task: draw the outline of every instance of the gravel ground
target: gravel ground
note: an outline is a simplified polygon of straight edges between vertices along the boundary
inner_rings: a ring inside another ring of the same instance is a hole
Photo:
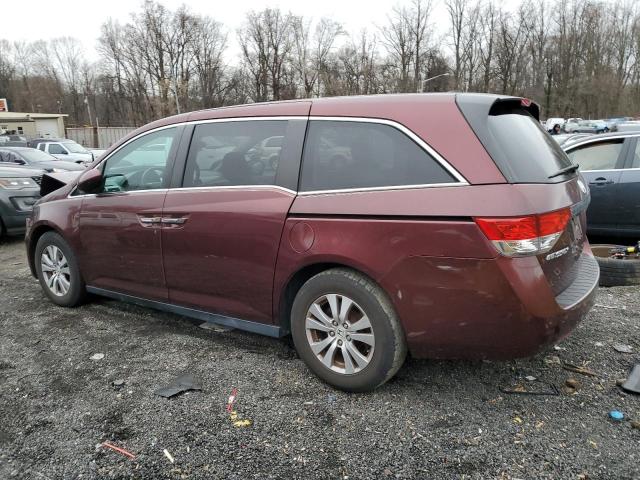
[[[640,299],[637,288],[601,289],[597,306],[567,341],[530,359],[508,362],[408,361],[393,380],[372,394],[347,394],[333,390],[310,374],[289,343],[235,331],[205,330],[187,319],[99,298],[73,311],[49,304],[26,268],[22,241],[13,240],[0,247],[0,479],[153,478],[350,478],[607,479],[640,478],[640,429],[634,428],[631,420],[640,420],[640,396],[625,394],[616,384],[640,358]],[[152,394],[181,373],[191,373],[201,382],[202,390],[167,399]],[[237,418],[252,420],[251,427],[235,427],[224,407],[233,386],[238,388]],[[532,396],[502,393],[501,388],[519,386],[529,389],[559,388],[560,396]],[[106,440],[135,454],[134,461],[97,445]],[[584,366],[598,374],[594,378],[562,369],[561,362]],[[607,418],[611,409],[623,411],[627,419],[617,424]],[[632,345],[634,354],[619,353],[612,348],[617,343]],[[579,388],[572,394],[564,384],[569,378],[579,381]],[[164,456],[164,448],[175,458],[174,464]],[[90,359],[96,352],[105,354],[102,360]],[[119,388],[112,385],[117,379],[126,382]]]

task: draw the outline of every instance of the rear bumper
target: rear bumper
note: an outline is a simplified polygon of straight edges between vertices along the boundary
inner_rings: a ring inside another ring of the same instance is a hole
[[[393,299],[403,324],[411,354],[419,358],[460,358],[505,359],[531,356],[547,345],[552,344],[567,336],[586,315],[594,304],[599,276],[597,263],[587,246],[579,261],[577,280],[558,296],[554,295],[537,259],[533,257],[512,259],[501,257],[494,259],[467,259],[416,257],[408,259],[394,270],[404,276],[405,281],[394,284],[391,277],[384,279],[386,291],[395,293]]]

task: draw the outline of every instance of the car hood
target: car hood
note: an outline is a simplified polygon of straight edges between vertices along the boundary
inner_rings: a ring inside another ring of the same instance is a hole
[[[82,165],[72,162],[60,160],[52,160],[50,161],[38,162],[38,166],[42,167],[42,168],[47,170],[51,169],[55,169],[69,171],[82,171],[86,168]]]
[[[35,177],[39,177],[43,175],[44,171],[39,169],[29,168],[31,167],[13,166],[9,167],[5,166],[0,166],[0,178],[14,178]]]

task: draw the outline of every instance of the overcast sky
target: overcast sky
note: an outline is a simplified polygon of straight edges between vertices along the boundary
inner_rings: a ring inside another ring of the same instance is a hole
[[[0,15],[0,38],[31,41],[66,36],[74,36],[82,42],[89,60],[97,60],[96,43],[101,25],[110,17],[123,23],[128,21],[132,12],[139,11],[143,1],[133,0],[56,0],[30,0],[20,6],[4,8]],[[227,54],[231,60],[239,53],[236,30],[242,25],[246,12],[271,7],[278,7],[285,11],[311,18],[329,17],[342,23],[349,34],[356,34],[364,28],[371,30],[386,22],[386,16],[396,2],[392,0],[265,0],[161,0],[162,4],[173,11],[184,3],[195,13],[207,15],[223,23],[228,33],[229,48]],[[435,0],[433,22],[442,35],[447,30],[447,16],[442,0]],[[512,8],[520,0],[504,0],[500,3],[506,8]]]

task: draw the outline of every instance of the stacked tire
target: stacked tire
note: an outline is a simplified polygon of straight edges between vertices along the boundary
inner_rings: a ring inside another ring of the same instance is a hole
[[[625,248],[625,246],[604,244],[605,245],[592,245],[591,247],[600,267],[600,286],[608,287],[640,285],[640,260],[634,257],[622,258],[620,259],[611,257],[610,251],[615,248]]]

